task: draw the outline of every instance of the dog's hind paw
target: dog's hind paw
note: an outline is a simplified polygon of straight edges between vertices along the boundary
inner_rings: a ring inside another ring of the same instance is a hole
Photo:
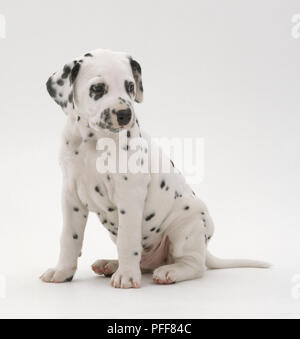
[[[117,271],[118,267],[118,261],[116,260],[98,260],[92,265],[92,269],[95,273],[99,275],[103,275],[107,277],[111,277],[113,273],[114,273]]]
[[[65,269],[61,270],[51,269],[47,270],[39,279],[46,283],[60,283],[71,282],[73,279],[74,273],[75,275],[76,268],[72,268],[70,269]]]

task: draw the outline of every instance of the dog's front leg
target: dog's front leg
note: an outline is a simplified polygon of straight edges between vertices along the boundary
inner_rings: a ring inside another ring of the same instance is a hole
[[[141,284],[141,272],[140,265],[142,250],[141,242],[142,232],[142,221],[146,192],[147,188],[142,186],[138,187],[132,187],[125,197],[119,201],[118,205],[119,225],[117,244],[119,260],[119,269],[113,274],[111,282],[112,286],[116,288],[139,288]]]
[[[77,197],[76,193],[65,190],[63,192],[63,229],[60,244],[60,253],[58,262],[55,268],[47,271],[41,276],[41,280],[45,282],[60,283],[71,281],[77,269],[77,264],[78,258],[81,254],[85,228],[87,222],[88,212],[87,208],[83,206]]]

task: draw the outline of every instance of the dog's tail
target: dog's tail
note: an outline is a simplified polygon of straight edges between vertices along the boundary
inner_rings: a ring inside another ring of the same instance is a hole
[[[208,269],[218,269],[239,268],[261,268],[266,269],[271,267],[271,265],[265,262],[252,260],[234,259],[221,259],[214,256],[209,252],[207,251],[206,261],[206,265]]]

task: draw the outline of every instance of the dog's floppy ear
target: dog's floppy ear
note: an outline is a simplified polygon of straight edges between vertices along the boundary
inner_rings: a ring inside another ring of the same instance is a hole
[[[74,88],[74,84],[77,77],[79,73],[81,66],[81,62],[76,60],[70,63],[65,65],[63,69],[53,74],[48,80],[46,85],[49,94],[54,100],[63,110],[66,114],[75,113]]]
[[[141,67],[139,63],[135,60],[130,57],[129,59],[131,67],[136,84],[136,96],[135,101],[139,103],[141,103],[143,100],[143,91],[142,72]]]

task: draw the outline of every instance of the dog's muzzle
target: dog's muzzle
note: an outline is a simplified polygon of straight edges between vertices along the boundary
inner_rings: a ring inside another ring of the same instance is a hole
[[[121,126],[125,126],[130,122],[132,117],[132,113],[130,108],[126,109],[120,110],[116,112],[118,124]]]

